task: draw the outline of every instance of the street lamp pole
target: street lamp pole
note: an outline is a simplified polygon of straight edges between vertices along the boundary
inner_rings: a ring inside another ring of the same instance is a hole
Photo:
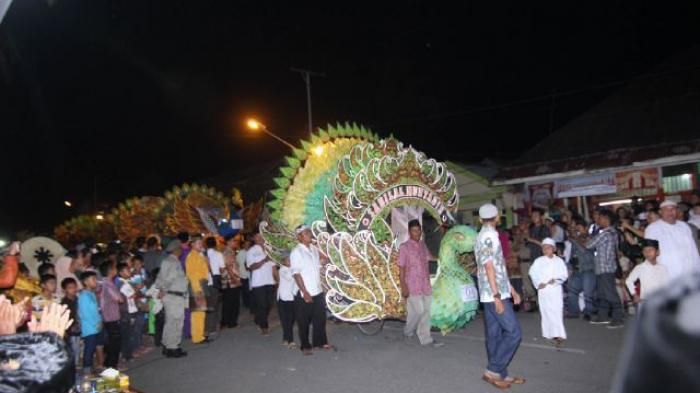
[[[290,68],[291,71],[300,73],[306,85],[307,105],[308,127],[309,131],[309,135],[312,135],[313,131],[312,111],[311,92],[311,76],[325,77],[324,73],[315,72],[310,70],[295,68]]]
[[[264,132],[278,141],[284,144],[294,151],[295,147],[293,145],[277,135],[273,133],[267,129],[266,125],[260,122],[255,119],[251,118],[246,123],[248,128],[255,131],[260,130]]]
[[[292,149],[296,148],[290,143],[273,133],[269,131],[265,125],[262,125],[261,130],[277,140]]]

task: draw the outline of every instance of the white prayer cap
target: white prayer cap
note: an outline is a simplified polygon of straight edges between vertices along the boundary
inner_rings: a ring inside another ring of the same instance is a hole
[[[495,218],[498,214],[499,211],[497,207],[492,204],[488,203],[483,205],[479,208],[479,217],[482,219],[491,219]]]
[[[548,245],[556,248],[556,244],[554,240],[551,238],[547,237],[542,241],[542,245]]]
[[[677,205],[677,203],[675,201],[666,199],[668,200],[664,200],[660,205],[660,208],[671,207],[676,207]]]
[[[303,225],[299,225],[295,230],[295,234],[298,235],[302,233],[302,232],[306,230],[310,230],[310,226],[309,228],[307,225],[301,224]]]

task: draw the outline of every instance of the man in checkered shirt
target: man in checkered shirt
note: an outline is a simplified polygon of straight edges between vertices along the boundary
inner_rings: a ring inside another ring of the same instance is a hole
[[[619,239],[616,231],[613,225],[615,217],[611,211],[605,210],[600,212],[596,223],[601,228],[598,234],[586,243],[586,248],[595,251],[595,268],[597,291],[596,308],[598,312],[597,317],[591,320],[591,324],[607,324],[610,329],[620,328],[623,327],[623,317],[622,304],[616,289],[615,274],[617,267],[617,255]],[[611,310],[612,323],[608,318]]]

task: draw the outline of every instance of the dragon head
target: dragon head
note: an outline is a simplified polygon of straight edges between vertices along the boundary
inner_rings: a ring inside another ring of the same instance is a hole
[[[449,229],[444,236],[441,245],[441,252],[444,246],[445,251],[452,251],[458,254],[474,251],[473,250],[478,233],[472,227],[465,225],[456,225]]]

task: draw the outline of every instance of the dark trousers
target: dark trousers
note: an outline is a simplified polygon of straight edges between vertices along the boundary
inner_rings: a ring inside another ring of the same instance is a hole
[[[499,315],[496,311],[494,302],[483,303],[484,307],[484,317],[486,332],[486,345],[488,361],[487,370],[493,373],[500,374],[502,378],[508,377],[508,372],[507,368],[518,348],[521,341],[521,331],[519,323],[513,310],[513,305],[511,299],[504,299],[502,302],[504,306],[504,312]]]
[[[288,301],[278,300],[277,304],[280,322],[283,330],[283,342],[294,342],[293,331],[293,327],[295,320],[295,301]]]
[[[221,293],[220,290],[212,286],[209,286],[206,292],[207,310],[205,320],[205,335],[209,335],[218,331],[219,325],[221,318],[221,301],[220,297]]]
[[[121,348],[121,327],[120,321],[116,321],[112,322],[105,322],[104,325],[107,336],[107,343],[105,347],[105,367],[117,368],[119,360]]]
[[[251,293],[248,279],[241,279],[240,295],[242,302],[244,306],[245,307],[250,310],[252,309],[252,304]]]
[[[255,313],[255,321],[256,325],[263,329],[267,329],[269,327],[268,322],[268,317],[271,307],[275,300],[275,289],[273,285],[266,285],[259,287],[253,288],[252,292],[255,300],[254,315]]]
[[[608,316],[611,312],[613,322],[621,322],[623,318],[622,304],[616,289],[615,277],[614,273],[605,273],[596,275],[596,290],[597,296],[596,303],[596,307],[598,315],[598,319],[603,320],[608,320]]]
[[[593,316],[595,313],[595,307],[594,303],[596,284],[596,276],[593,271],[587,271],[583,272],[574,272],[571,276],[568,282],[567,310],[570,315],[579,315],[579,297],[582,291],[584,295],[585,307],[583,311],[584,315]]]
[[[311,303],[306,303],[303,298],[300,291],[295,298],[295,317],[297,321],[299,334],[301,343],[301,350],[311,349],[312,345],[309,341],[309,327],[313,326],[313,337],[312,339],[313,347],[321,347],[328,344],[326,333],[326,324],[325,301],[324,294],[321,293],[313,297]]]
[[[154,338],[154,344],[156,347],[160,347],[162,343],[163,334],[165,322],[165,311],[163,308],[155,317],[156,321],[155,322],[156,328]]]
[[[240,301],[241,287],[235,288],[222,289],[222,308],[221,323],[222,327],[227,327],[232,328],[237,326],[241,300]]]
[[[124,359],[128,361],[132,359],[133,355],[134,348],[132,346],[132,338],[135,333],[135,321],[136,313],[132,314],[128,314],[125,312],[122,313],[122,318],[120,322],[120,334],[121,338],[120,343],[120,352]]]

